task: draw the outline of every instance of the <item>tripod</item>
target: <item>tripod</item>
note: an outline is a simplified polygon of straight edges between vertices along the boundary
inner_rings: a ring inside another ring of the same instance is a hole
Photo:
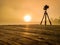
[[[45,10],[43,17],[40,24],[41,26],[44,18],[45,18],[45,27],[47,24],[47,17],[51,26],[52,24],[48,15],[47,10]]]

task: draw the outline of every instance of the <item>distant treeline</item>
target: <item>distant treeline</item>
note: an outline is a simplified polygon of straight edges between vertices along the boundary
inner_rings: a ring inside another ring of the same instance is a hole
[[[60,25],[60,16],[59,18],[55,18],[54,21],[52,18],[52,23],[55,24],[56,24]]]

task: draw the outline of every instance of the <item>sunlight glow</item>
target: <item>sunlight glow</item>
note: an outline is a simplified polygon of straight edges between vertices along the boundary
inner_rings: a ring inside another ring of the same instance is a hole
[[[29,15],[25,15],[24,18],[25,23],[26,22],[30,22],[31,20],[31,16]]]

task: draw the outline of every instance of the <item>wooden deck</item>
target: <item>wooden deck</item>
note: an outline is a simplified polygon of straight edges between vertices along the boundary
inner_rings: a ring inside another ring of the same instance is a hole
[[[29,28],[28,27],[20,26],[2,26],[1,24],[0,29],[0,45],[60,45],[60,29],[48,30],[41,28],[42,29],[39,28],[35,28],[37,27],[33,28],[32,29],[33,26]]]

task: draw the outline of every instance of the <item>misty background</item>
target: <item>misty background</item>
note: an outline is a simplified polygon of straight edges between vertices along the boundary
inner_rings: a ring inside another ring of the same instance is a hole
[[[43,16],[44,12],[43,8],[45,4],[49,5],[48,13],[50,18],[52,22],[52,24],[58,24],[59,26],[60,22],[60,0],[0,0],[0,24],[23,24],[27,22],[24,22],[23,18],[26,14],[30,14],[32,17],[32,19],[30,23],[34,23],[32,24],[37,23],[39,24]]]

